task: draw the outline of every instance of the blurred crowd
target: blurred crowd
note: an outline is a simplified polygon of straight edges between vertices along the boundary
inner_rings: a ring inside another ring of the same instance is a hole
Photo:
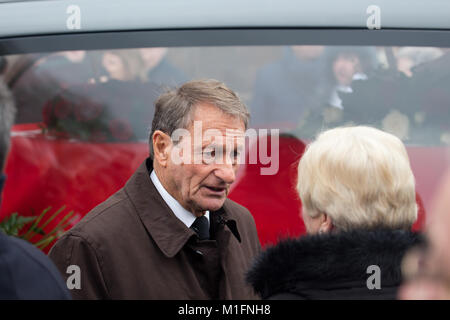
[[[313,138],[321,129],[350,124],[367,124],[391,132],[407,143],[420,144],[450,144],[450,138],[450,95],[446,89],[450,56],[448,49],[425,47],[394,47],[308,46],[285,46],[281,59],[262,66],[256,74],[248,102],[252,113],[251,126],[258,128],[276,128],[293,133],[300,138]],[[108,106],[112,118],[119,116],[125,105],[152,105],[158,95],[167,89],[178,85],[190,78],[168,60],[168,48],[141,48],[103,51],[65,51],[48,55],[24,56],[10,68],[14,76],[9,82],[17,101],[18,109],[17,123],[38,122],[46,103],[61,92],[68,91],[83,96],[90,94],[95,101],[102,92],[107,92],[107,101],[98,101]],[[152,120],[150,116],[138,112],[130,121],[133,128],[139,127],[138,119]],[[89,85],[96,90],[83,91]],[[142,133],[137,133],[135,138],[143,138]],[[128,97],[124,103],[122,97]],[[6,69],[4,63],[0,67]]]
[[[71,51],[59,52],[44,56],[26,56],[20,57],[25,61],[17,61],[15,65],[19,70],[18,75],[9,82],[13,91],[18,108],[17,123],[29,123],[45,121],[49,112],[45,107],[61,99],[68,105],[76,104],[100,106],[107,114],[102,115],[108,121],[119,119],[126,121],[127,126],[135,129],[133,140],[144,139],[147,133],[145,129],[151,121],[154,111],[152,106],[155,99],[167,88],[176,86],[187,80],[185,75],[167,60],[167,48],[143,48],[136,50],[116,50],[96,52],[80,51]]]
[[[450,65],[450,56],[447,49],[410,47],[350,47],[294,46],[285,49],[283,58],[262,68],[256,78],[252,104],[253,117],[253,125],[259,127],[276,127],[294,131],[300,138],[311,138],[325,128],[331,128],[339,125],[362,124],[372,125],[392,133],[407,143],[424,144],[449,144],[450,126],[450,96],[446,88]]]

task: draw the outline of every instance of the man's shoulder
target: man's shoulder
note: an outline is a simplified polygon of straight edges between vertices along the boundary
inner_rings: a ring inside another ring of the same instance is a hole
[[[49,258],[41,251],[29,243],[23,240],[1,234],[0,239],[1,254],[0,255],[0,270],[3,275],[8,275],[3,279],[6,281],[0,281],[0,297],[7,299],[70,299],[70,297],[59,272]]]
[[[123,232],[124,228],[133,221],[132,217],[135,213],[131,202],[124,189],[122,188],[107,199],[95,207],[83,217],[84,218],[79,222],[62,237],[76,236],[88,241],[89,242],[101,242],[113,237],[119,232]]]

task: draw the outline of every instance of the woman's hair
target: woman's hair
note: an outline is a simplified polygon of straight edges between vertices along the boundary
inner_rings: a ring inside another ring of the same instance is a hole
[[[363,126],[333,128],[322,133],[307,148],[298,166],[298,182],[297,186],[303,207],[303,213],[315,218],[320,213],[325,213],[330,217],[334,227],[339,230],[347,230],[357,228],[372,228],[376,227],[399,228],[405,229],[410,228],[417,218],[417,207],[415,197],[415,180],[410,165],[406,150],[402,142],[393,135],[374,128]]]

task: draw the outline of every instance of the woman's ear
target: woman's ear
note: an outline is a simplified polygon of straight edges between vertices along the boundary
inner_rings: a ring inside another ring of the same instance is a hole
[[[322,213],[321,216],[321,222],[319,228],[319,233],[329,233],[333,228],[333,224],[331,219],[329,215],[325,213]]]
[[[168,163],[171,150],[172,146],[172,141],[169,135],[157,129],[153,134],[152,139],[153,147],[154,161],[158,162],[161,167],[166,167]]]

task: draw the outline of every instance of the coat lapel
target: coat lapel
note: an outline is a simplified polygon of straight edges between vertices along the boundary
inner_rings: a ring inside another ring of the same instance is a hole
[[[133,204],[139,217],[147,231],[151,236],[165,256],[170,258],[175,256],[182,248],[191,237],[195,235],[194,231],[188,228],[176,217],[160,195],[150,178],[149,172],[152,170],[151,160],[147,159],[138,169],[128,181],[125,186],[125,191]]]

